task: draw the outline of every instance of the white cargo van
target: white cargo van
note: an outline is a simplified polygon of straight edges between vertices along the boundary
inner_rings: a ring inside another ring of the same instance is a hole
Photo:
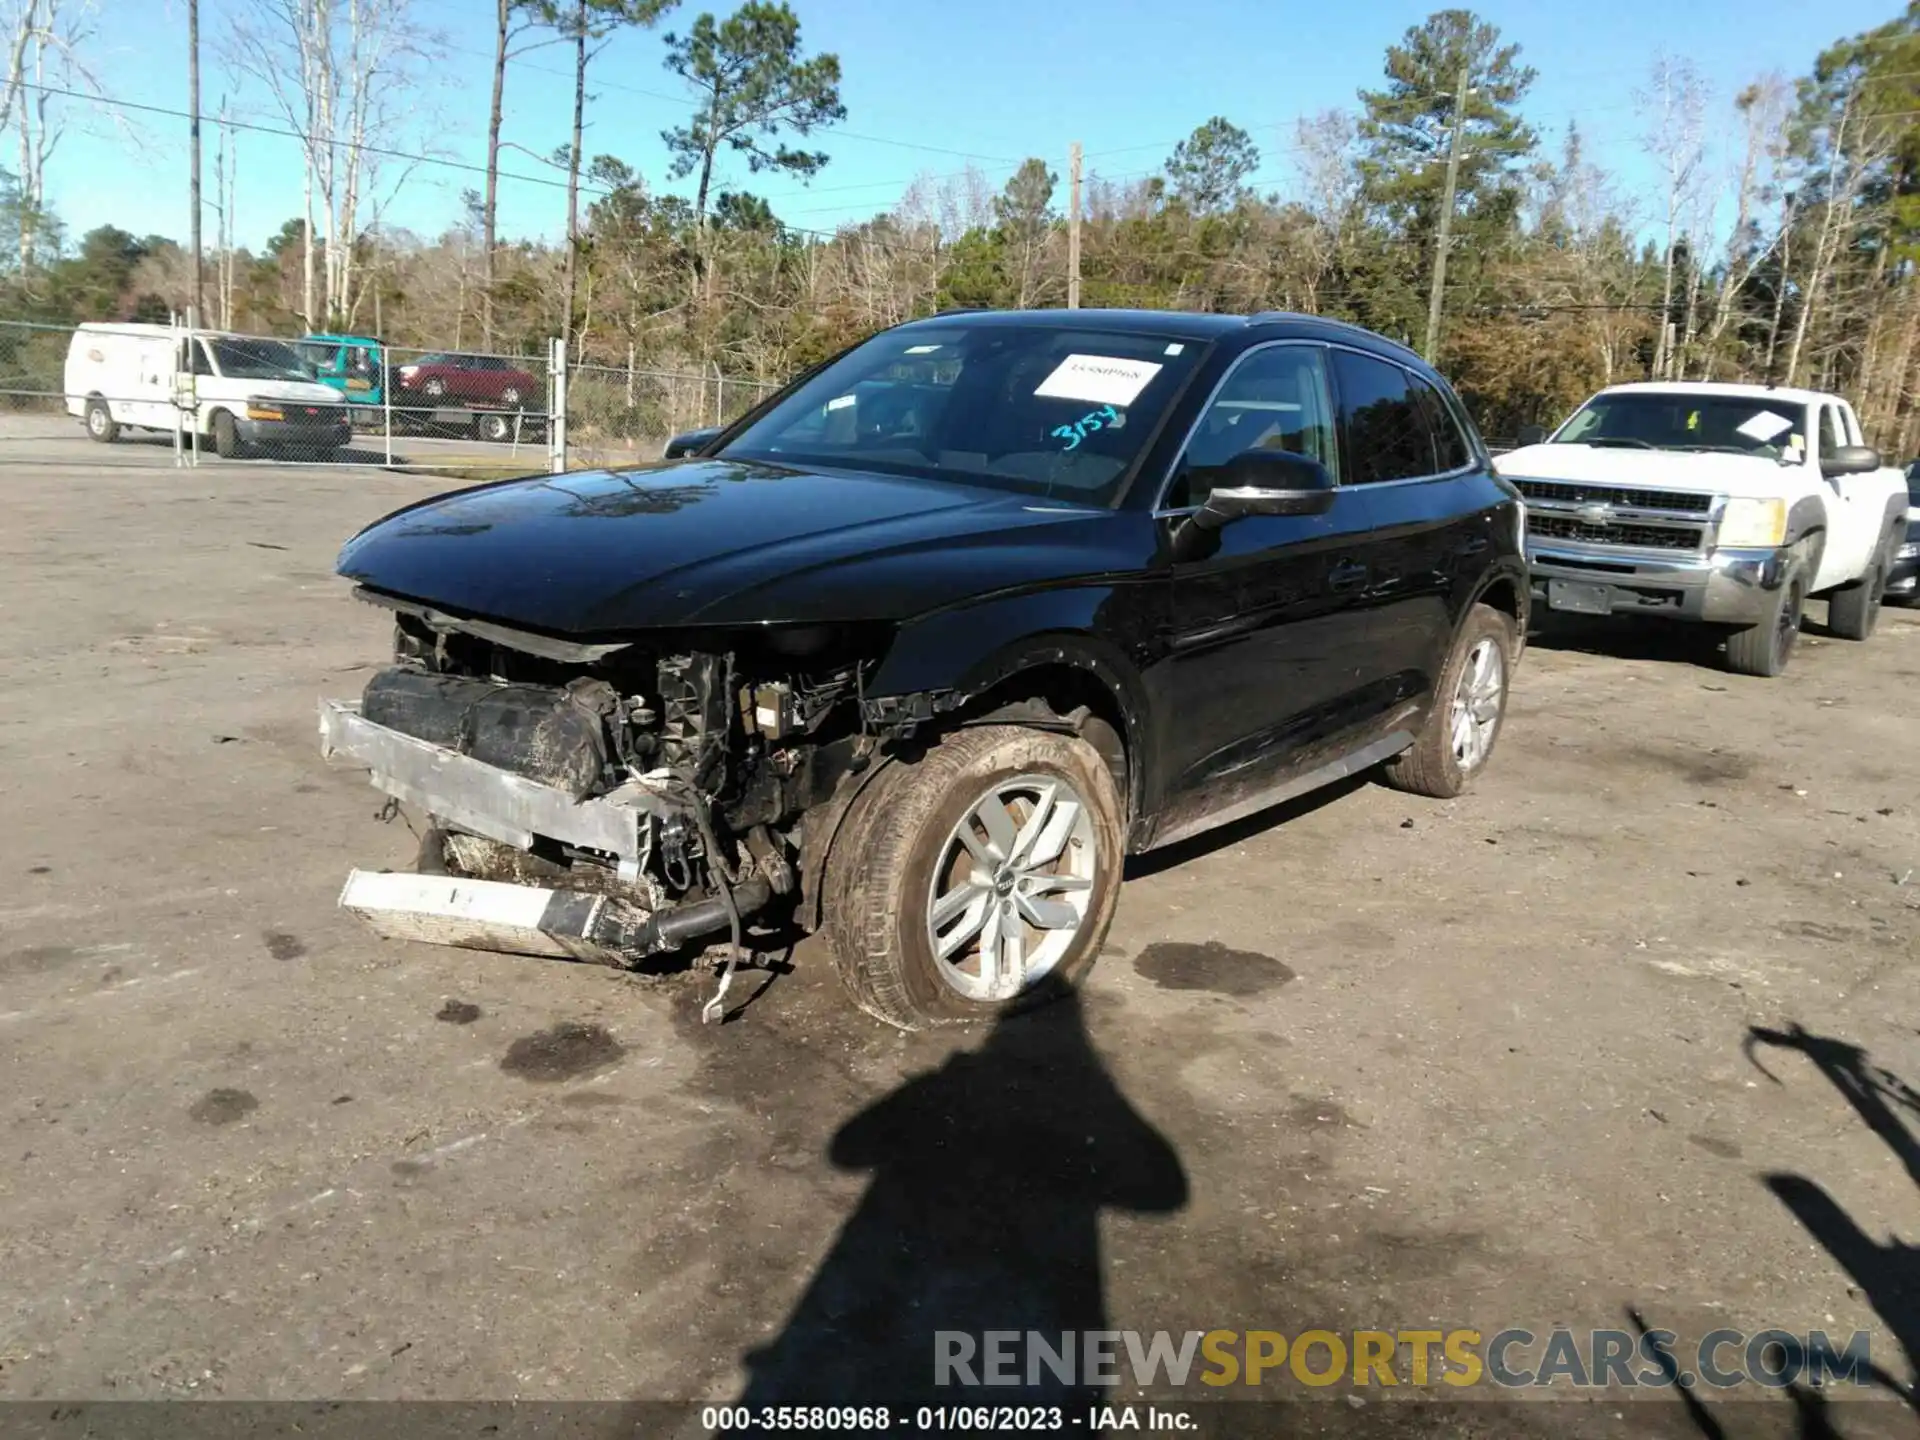
[[[67,356],[64,387],[68,414],[81,419],[95,441],[112,442],[124,426],[187,434],[190,425],[223,457],[254,449],[332,455],[352,437],[348,412],[337,392],[319,382],[291,346],[278,340],[157,325],[88,323],[76,328]]]

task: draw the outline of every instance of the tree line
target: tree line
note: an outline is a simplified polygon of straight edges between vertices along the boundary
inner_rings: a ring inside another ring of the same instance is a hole
[[[1650,181],[1631,188],[1596,164],[1577,124],[1543,134],[1525,118],[1535,75],[1518,44],[1468,10],[1439,10],[1386,48],[1380,76],[1346,109],[1301,119],[1286,139],[1288,183],[1275,187],[1255,135],[1223,115],[1202,122],[1151,174],[1087,178],[1079,241],[1081,304],[1219,311],[1299,310],[1350,320],[1432,354],[1492,437],[1558,419],[1600,385],[1643,378],[1755,380],[1845,391],[1880,444],[1906,459],[1920,444],[1920,0],[1883,25],[1825,47],[1801,77],[1760,76],[1731,96],[1714,96],[1687,60],[1657,56],[1634,94]],[[845,120],[837,56],[809,53],[789,5],[756,0],[660,34],[662,67],[687,96],[687,120],[662,135],[687,196],[664,193],[618,155],[582,153],[591,68],[614,34],[669,25],[676,0],[496,0],[486,162],[455,224],[427,236],[384,223],[385,203],[435,157],[396,146],[400,87],[423,76],[445,42],[416,25],[406,0],[239,0],[227,61],[275,101],[305,160],[307,207],[254,252],[229,232],[236,129],[214,122],[216,245],[199,280],[209,323],[279,334],[324,328],[377,332],[392,344],[537,352],[560,333],[585,365],[673,369],[774,383],[880,327],[952,307],[1060,306],[1069,290],[1066,200],[1056,164],[1031,157],[998,186],[976,170],[919,179],[886,211],[825,233],[785,224],[752,188],[762,176],[810,179],[828,163],[809,139]],[[166,314],[193,302],[193,266],[174,241],[106,227],[67,243],[38,190],[0,177],[0,310],[62,321]],[[515,60],[542,46],[567,57],[574,98],[570,139],[542,156],[517,145],[502,118]],[[559,241],[500,234],[504,152],[565,201]],[[0,92],[0,128],[31,98],[17,81]]]

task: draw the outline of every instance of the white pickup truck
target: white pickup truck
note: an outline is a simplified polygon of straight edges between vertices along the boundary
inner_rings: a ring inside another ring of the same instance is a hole
[[[1550,436],[1537,429],[1495,463],[1528,502],[1527,545],[1534,598],[1550,610],[1594,614],[1645,614],[1728,627],[1727,665],[1738,673],[1773,677],[1788,663],[1807,597],[1826,596],[1832,632],[1861,641],[1873,631],[1896,554],[1904,541],[1908,499],[1904,477],[1867,445],[1848,402],[1832,394],[1749,385],[1677,382],[1616,385],[1593,396]]]

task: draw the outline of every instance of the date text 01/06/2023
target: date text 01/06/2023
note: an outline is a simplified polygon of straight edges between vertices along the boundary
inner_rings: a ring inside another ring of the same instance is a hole
[[[1034,1431],[1103,1431],[1140,1429],[1160,1431],[1193,1431],[1198,1425],[1186,1411],[1127,1405],[1069,1410],[1059,1406],[1009,1406],[957,1405],[953,1406],[921,1406],[913,1411],[893,1411],[884,1406],[847,1406],[705,1407],[701,1414],[702,1429],[717,1435],[735,1431],[855,1432],[892,1430],[921,1432]]]

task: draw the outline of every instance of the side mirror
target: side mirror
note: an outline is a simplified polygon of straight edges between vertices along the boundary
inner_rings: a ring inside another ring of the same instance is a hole
[[[1821,458],[1821,473],[1827,477],[1869,473],[1881,469],[1881,458],[1878,451],[1871,446],[1839,446]]]
[[[663,459],[669,460],[684,457],[700,449],[721,433],[722,427],[704,427],[674,436],[668,441],[663,453]]]
[[[1549,437],[1549,432],[1545,427],[1538,424],[1529,424],[1521,427],[1518,433],[1518,446],[1525,447],[1545,443]]]
[[[1327,513],[1335,500],[1336,484],[1327,468],[1309,457],[1280,450],[1257,449],[1243,452],[1219,468],[1219,479],[1192,520],[1202,530],[1215,530],[1243,516],[1309,516]]]

